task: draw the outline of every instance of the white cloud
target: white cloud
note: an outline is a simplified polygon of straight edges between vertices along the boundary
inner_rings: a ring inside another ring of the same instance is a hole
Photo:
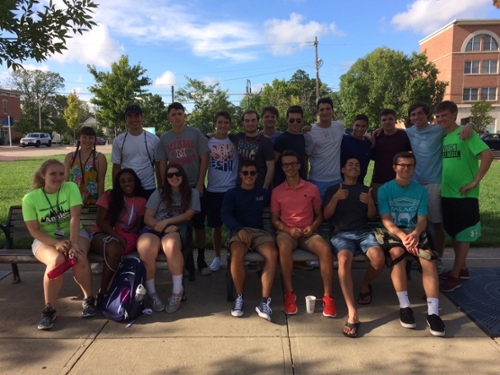
[[[352,61],[346,61],[341,64],[341,71],[346,72],[349,70],[356,61],[354,60],[350,60]]]
[[[214,85],[218,83],[220,83],[220,81],[213,77],[212,77],[207,76],[202,78],[202,82],[206,85]]]
[[[412,4],[408,5],[406,12],[399,13],[394,16],[391,21],[397,31],[410,30],[416,33],[423,33],[428,34],[442,27],[454,19],[470,19],[486,16],[491,9],[492,5],[491,0],[476,0],[472,1],[454,0],[415,0]]]
[[[254,94],[258,94],[264,88],[265,84],[259,83],[255,84],[252,84],[251,88],[251,92]]]
[[[168,70],[155,80],[154,85],[155,86],[172,86],[174,85],[178,82],[174,73]]]
[[[316,36],[322,36],[331,33],[339,37],[346,35],[342,31],[338,30],[334,22],[328,25],[312,21],[306,24],[302,15],[296,13],[292,13],[289,20],[283,20],[275,19],[267,20],[264,24],[265,34],[267,39],[271,44],[270,50],[272,54],[276,56],[283,55],[291,55],[297,48],[303,48],[311,44]]]
[[[27,70],[40,70],[44,72],[48,72],[49,70],[49,66],[46,64],[39,64],[41,65],[33,64],[23,64],[24,69]]]

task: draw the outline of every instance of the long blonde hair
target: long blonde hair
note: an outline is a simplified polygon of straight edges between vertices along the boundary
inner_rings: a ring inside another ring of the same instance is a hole
[[[43,177],[44,174],[46,174],[48,168],[52,165],[57,164],[63,167],[64,170],[64,164],[58,160],[54,159],[48,159],[41,164],[34,173],[32,186],[33,190],[44,187],[45,185],[45,180]]]

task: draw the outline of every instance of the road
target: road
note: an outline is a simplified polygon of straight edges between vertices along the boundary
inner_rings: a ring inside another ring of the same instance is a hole
[[[18,146],[0,146],[0,162],[12,161],[24,159],[43,157],[48,157],[56,155],[63,155],[75,150],[75,146],[57,145],[52,145],[50,148],[42,146],[40,148],[30,147],[22,148]],[[97,151],[107,154],[111,153],[111,145],[105,145],[103,146],[97,146]]]

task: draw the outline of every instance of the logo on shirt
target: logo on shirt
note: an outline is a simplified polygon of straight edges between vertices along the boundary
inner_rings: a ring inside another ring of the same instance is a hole
[[[420,202],[419,200],[403,197],[402,198],[398,198],[388,201],[391,209],[391,221],[398,226],[405,227],[409,227],[413,226],[412,224],[416,223],[416,218],[418,209]]]
[[[458,144],[449,144],[443,146],[443,158],[460,158],[461,156],[461,152],[458,148]]]
[[[262,196],[258,196],[257,198],[256,196],[256,201],[264,201],[264,197]]]

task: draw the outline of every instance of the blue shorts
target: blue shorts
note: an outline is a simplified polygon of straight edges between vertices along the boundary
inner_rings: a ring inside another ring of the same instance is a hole
[[[323,200],[325,194],[327,189],[331,186],[336,185],[343,182],[342,178],[339,179],[334,181],[317,181],[309,178],[309,182],[312,183],[317,186],[317,187],[319,191],[321,200]]]
[[[348,250],[355,256],[365,254],[371,247],[380,246],[375,237],[371,231],[350,231],[346,232],[342,232],[338,234],[331,238],[330,243],[333,252],[337,255],[340,251],[344,250]]]

